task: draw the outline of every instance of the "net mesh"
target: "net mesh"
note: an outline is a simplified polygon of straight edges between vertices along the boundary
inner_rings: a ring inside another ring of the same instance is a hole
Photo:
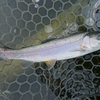
[[[0,63],[0,100],[99,100],[100,98],[99,96],[100,92],[100,50],[95,52],[94,52],[84,56],[72,59],[60,61],[57,61],[54,67],[50,70],[49,71],[45,63],[36,63],[26,68],[23,68],[22,61],[18,60],[1,60]],[[0,40],[1,44],[0,45],[1,47],[6,46],[13,49],[17,49],[25,47],[37,45],[41,43],[41,41],[48,39],[46,38],[58,37],[62,37],[70,34],[74,34],[76,32],[84,32],[88,31],[99,30],[99,5],[95,4],[99,1],[95,0],[42,0],[35,2],[35,0],[0,0]]]

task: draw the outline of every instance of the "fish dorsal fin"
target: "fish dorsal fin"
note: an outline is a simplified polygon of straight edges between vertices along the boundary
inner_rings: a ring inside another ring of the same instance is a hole
[[[54,40],[58,38],[50,38],[48,39],[47,39],[41,42],[41,44],[43,44]]]
[[[56,62],[56,60],[52,60],[48,61],[45,61],[45,62],[49,69],[50,71],[52,69]]]

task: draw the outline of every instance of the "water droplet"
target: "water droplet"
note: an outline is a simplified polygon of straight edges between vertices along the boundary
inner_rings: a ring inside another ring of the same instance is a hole
[[[53,27],[52,29],[51,25],[47,25],[46,27],[45,25],[45,30],[44,28],[45,32],[49,33],[53,32]]]
[[[87,20],[86,18],[85,24],[89,26],[93,26],[94,24],[94,20],[92,18],[88,18]]]
[[[37,3],[41,0],[35,0],[36,4]]]
[[[69,30],[71,31],[75,31],[79,28],[78,27],[76,23],[72,23],[69,27]]]
[[[17,31],[16,27],[15,29],[14,27],[14,33],[18,32]]]
[[[37,4],[35,4],[35,8],[38,8],[40,6]]]

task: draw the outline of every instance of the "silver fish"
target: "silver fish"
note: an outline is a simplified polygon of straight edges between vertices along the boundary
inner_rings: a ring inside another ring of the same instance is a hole
[[[9,50],[11,49],[6,50],[3,48],[0,49],[0,57],[6,60],[9,59],[18,59],[27,61],[38,62],[46,62],[47,65],[51,67],[52,66],[54,65],[57,60],[61,60],[73,58],[85,55],[92,52],[96,51],[100,49],[100,32],[86,32],[84,33],[83,33],[72,35],[62,39],[57,39],[43,44],[32,47],[29,47],[18,50]]]

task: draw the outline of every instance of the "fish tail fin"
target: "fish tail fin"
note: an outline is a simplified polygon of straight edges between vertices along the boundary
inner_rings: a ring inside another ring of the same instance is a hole
[[[0,60],[6,60],[7,58],[5,54],[5,49],[4,48],[0,48]]]

